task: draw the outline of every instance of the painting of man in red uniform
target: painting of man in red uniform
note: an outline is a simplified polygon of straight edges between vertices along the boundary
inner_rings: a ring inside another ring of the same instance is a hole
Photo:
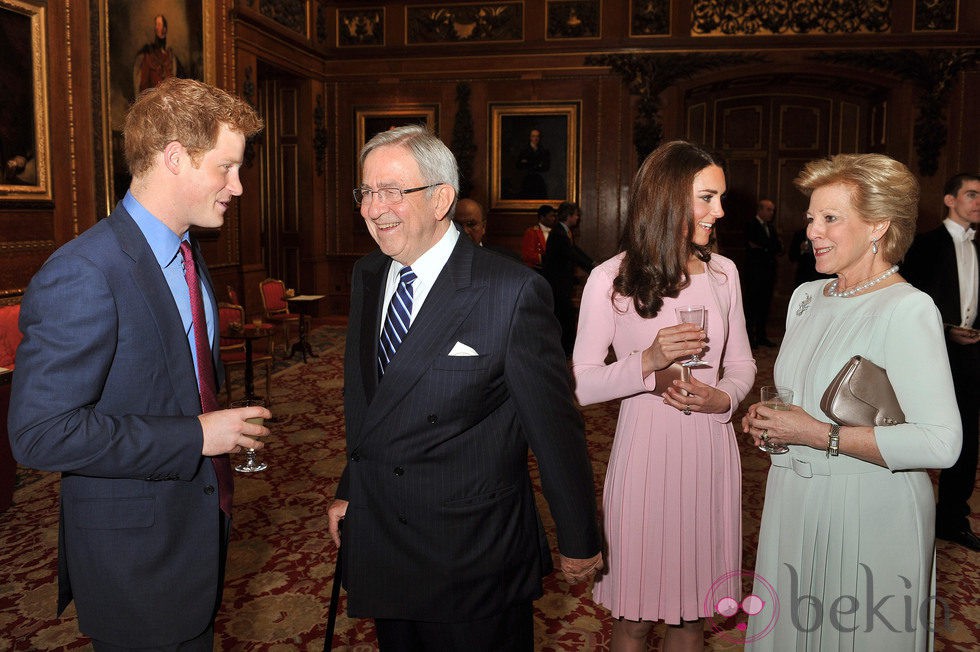
[[[180,61],[174,49],[167,44],[168,25],[166,17],[161,13],[154,17],[154,40],[145,44],[138,52],[135,60],[133,72],[135,96],[149,88],[153,88],[166,78],[183,76]]]

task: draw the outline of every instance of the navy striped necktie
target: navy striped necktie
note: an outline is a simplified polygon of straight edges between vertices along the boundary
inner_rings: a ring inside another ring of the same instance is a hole
[[[386,319],[379,342],[378,369],[379,379],[383,376],[385,369],[392,359],[410,327],[413,302],[413,284],[417,277],[411,267],[407,266],[399,270],[400,278],[398,286],[389,304]]]

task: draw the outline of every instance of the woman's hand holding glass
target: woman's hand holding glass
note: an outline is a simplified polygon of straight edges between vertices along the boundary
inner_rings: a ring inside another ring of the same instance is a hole
[[[684,323],[660,329],[650,346],[642,352],[642,373],[645,378],[655,371],[664,369],[674,362],[681,362],[703,351],[706,334],[703,329],[693,324]]]
[[[650,346],[642,352],[642,372],[644,377],[666,368],[675,362],[680,363],[703,351],[706,334],[702,328],[689,322],[660,329]],[[691,377],[691,382],[677,381],[680,385],[667,389],[663,396],[665,403],[687,414],[694,412],[721,413],[728,411],[730,407],[730,399],[728,395]]]
[[[792,405],[787,409],[775,409],[768,407],[761,401],[750,406],[742,421],[743,432],[749,434],[757,447],[767,443],[772,446],[789,445],[802,445],[823,450],[827,445],[827,436],[829,425],[814,418],[800,406]]]
[[[674,309],[678,318],[678,322],[682,324],[693,324],[703,332],[705,327],[706,311],[703,305],[689,305]],[[708,366],[700,359],[700,350],[680,364],[689,367],[693,367]]]

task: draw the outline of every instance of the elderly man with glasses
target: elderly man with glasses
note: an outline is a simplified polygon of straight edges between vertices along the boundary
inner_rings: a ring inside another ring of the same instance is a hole
[[[451,226],[459,188],[456,162],[448,148],[422,127],[410,126],[382,132],[366,144],[361,153],[362,184],[353,192],[368,229],[380,248],[355,264],[345,362],[345,409],[348,462],[329,512],[329,528],[336,545],[341,545],[339,522],[344,520],[341,555],[350,616],[375,618],[381,650],[531,651],[533,647],[533,600],[542,595],[542,577],[552,570],[551,555],[536,506],[527,463],[528,447],[536,453],[545,495],[556,523],[562,570],[569,582],[587,581],[602,568],[593,479],[580,416],[574,405],[547,282],[525,266],[485,251]]]

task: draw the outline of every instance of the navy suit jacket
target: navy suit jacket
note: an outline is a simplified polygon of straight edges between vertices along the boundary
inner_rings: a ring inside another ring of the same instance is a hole
[[[528,466],[528,445],[537,459],[562,555],[584,559],[599,553],[594,483],[584,439],[582,419],[574,404],[548,286],[540,275],[523,265],[477,247],[465,235],[460,238],[381,381],[377,374],[377,342],[383,319],[384,288],[391,259],[376,251],[355,264],[345,364],[345,399],[348,461],[337,495],[349,502],[343,529],[343,571],[351,615],[442,622],[463,622],[495,614],[518,602],[541,596],[541,578],[552,569],[552,560],[537,509]],[[477,356],[449,356],[457,341],[477,351]]]
[[[20,325],[24,337],[17,354],[9,418],[10,439],[15,458],[28,467],[62,472],[59,544],[59,613],[74,597],[83,634],[122,646],[162,645],[194,638],[210,624],[220,592],[218,486],[212,464],[202,454],[201,406],[190,348],[172,293],[140,229],[121,205],[108,217],[55,252],[31,281],[21,306]],[[198,256],[198,269],[214,297],[206,267]],[[214,362],[221,376],[217,342],[213,342]]]

